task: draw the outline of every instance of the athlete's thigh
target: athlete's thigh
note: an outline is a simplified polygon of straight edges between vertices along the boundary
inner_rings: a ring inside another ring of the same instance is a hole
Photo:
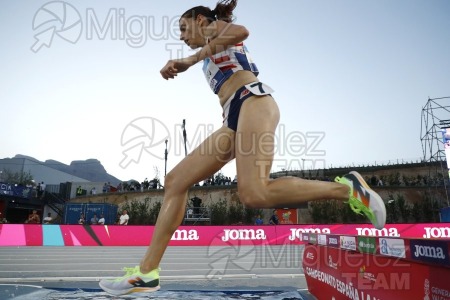
[[[177,186],[182,189],[187,188],[198,182],[207,178],[219,170],[228,162],[234,158],[234,146],[235,132],[227,127],[221,127],[207,138],[195,149],[170,171],[168,175],[173,179],[173,187]]]
[[[275,130],[279,120],[279,111],[277,105],[271,95],[255,97],[255,96],[245,100],[241,108],[235,140],[235,153],[239,188],[264,184],[268,181],[274,153]]]

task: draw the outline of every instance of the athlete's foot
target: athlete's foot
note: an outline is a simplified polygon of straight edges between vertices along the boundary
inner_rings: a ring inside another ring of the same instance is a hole
[[[339,183],[347,185],[350,189],[349,193],[350,197],[348,202],[352,210],[356,213],[366,215],[372,223],[376,229],[381,229],[385,226],[386,220],[386,210],[385,205],[381,197],[376,192],[371,189],[359,173],[352,171],[350,173],[340,177],[336,177],[335,181]]]
[[[121,295],[133,293],[145,293],[152,292],[156,291],[160,289],[159,280],[159,269],[156,269],[146,274],[141,274],[139,266],[131,268],[123,268],[126,274],[122,277],[110,279],[102,279],[99,284],[102,289],[108,293],[114,295]]]

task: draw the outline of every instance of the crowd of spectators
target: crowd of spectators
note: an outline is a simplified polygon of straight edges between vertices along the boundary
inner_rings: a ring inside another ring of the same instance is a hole
[[[232,181],[231,177],[224,176],[222,173],[217,173],[219,174],[214,175],[203,181],[202,187],[203,186],[213,186],[228,185],[237,184],[237,175]],[[200,184],[196,184],[196,186],[200,186]]]
[[[367,183],[368,184],[373,187],[389,186],[394,187],[409,187],[432,186],[443,186],[449,179],[445,177],[442,173],[437,173],[433,176],[429,175],[405,175],[397,172],[384,175],[373,175],[371,176],[365,175],[364,178]],[[332,178],[325,176],[304,176],[298,175],[298,177],[310,180],[328,181],[332,181]],[[297,176],[295,175],[287,175],[290,176]]]
[[[423,175],[406,175],[396,172],[398,173],[392,173],[388,175],[384,175],[378,176],[374,175],[370,177],[366,176],[365,179],[368,184],[372,186],[407,186],[411,187],[426,186],[443,186],[445,182],[443,181],[448,180],[441,173],[437,173],[435,176]]]
[[[156,178],[149,180],[146,177],[143,182],[139,182],[135,180],[131,180],[126,182],[122,182],[118,184],[117,189],[118,192],[128,192],[139,191],[143,192],[144,191],[163,188],[163,186],[158,178]],[[237,176],[233,179],[230,177],[225,176],[221,173],[212,176],[200,183],[195,184],[195,186],[213,186],[228,185],[237,184]]]
[[[139,182],[135,180],[130,180],[126,182],[122,182],[118,184],[117,189],[118,192],[139,191],[150,190],[155,189],[159,189],[163,187],[160,182],[159,178],[155,178],[149,181],[146,177],[143,182]]]

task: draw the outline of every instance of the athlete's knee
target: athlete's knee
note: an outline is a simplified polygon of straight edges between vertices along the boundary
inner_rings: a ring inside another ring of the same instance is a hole
[[[254,187],[247,186],[243,187],[239,187],[239,196],[240,200],[245,207],[250,208],[265,208],[267,205],[267,194],[264,188],[260,188]]]
[[[165,194],[172,193],[183,193],[187,191],[189,187],[184,187],[182,183],[182,180],[180,180],[179,176],[176,172],[170,171],[171,172],[167,173],[164,179],[164,184]]]

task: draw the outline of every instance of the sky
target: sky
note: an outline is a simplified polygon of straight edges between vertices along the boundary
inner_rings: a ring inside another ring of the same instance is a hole
[[[74,160],[98,159],[109,173],[121,180],[163,177],[185,156],[182,125],[185,119],[188,152],[222,124],[222,112],[217,97],[208,87],[199,63],[173,80],[165,81],[158,73],[169,59],[183,57],[195,53],[179,40],[178,18],[183,12],[195,5],[214,7],[216,1],[96,1],[14,1],[0,0],[0,81],[1,133],[0,158],[12,157],[18,154],[28,155],[42,161],[53,159],[66,164]],[[429,98],[450,97],[450,2],[445,0],[317,0],[254,1],[240,0],[235,11],[236,23],[246,26],[250,33],[246,44],[260,72],[259,80],[272,87],[281,112],[273,171],[387,163],[399,161],[417,161],[423,157],[421,138],[421,113]],[[221,170],[225,176],[233,177],[237,173],[232,161]],[[166,138],[168,151],[166,168],[164,157]]]

